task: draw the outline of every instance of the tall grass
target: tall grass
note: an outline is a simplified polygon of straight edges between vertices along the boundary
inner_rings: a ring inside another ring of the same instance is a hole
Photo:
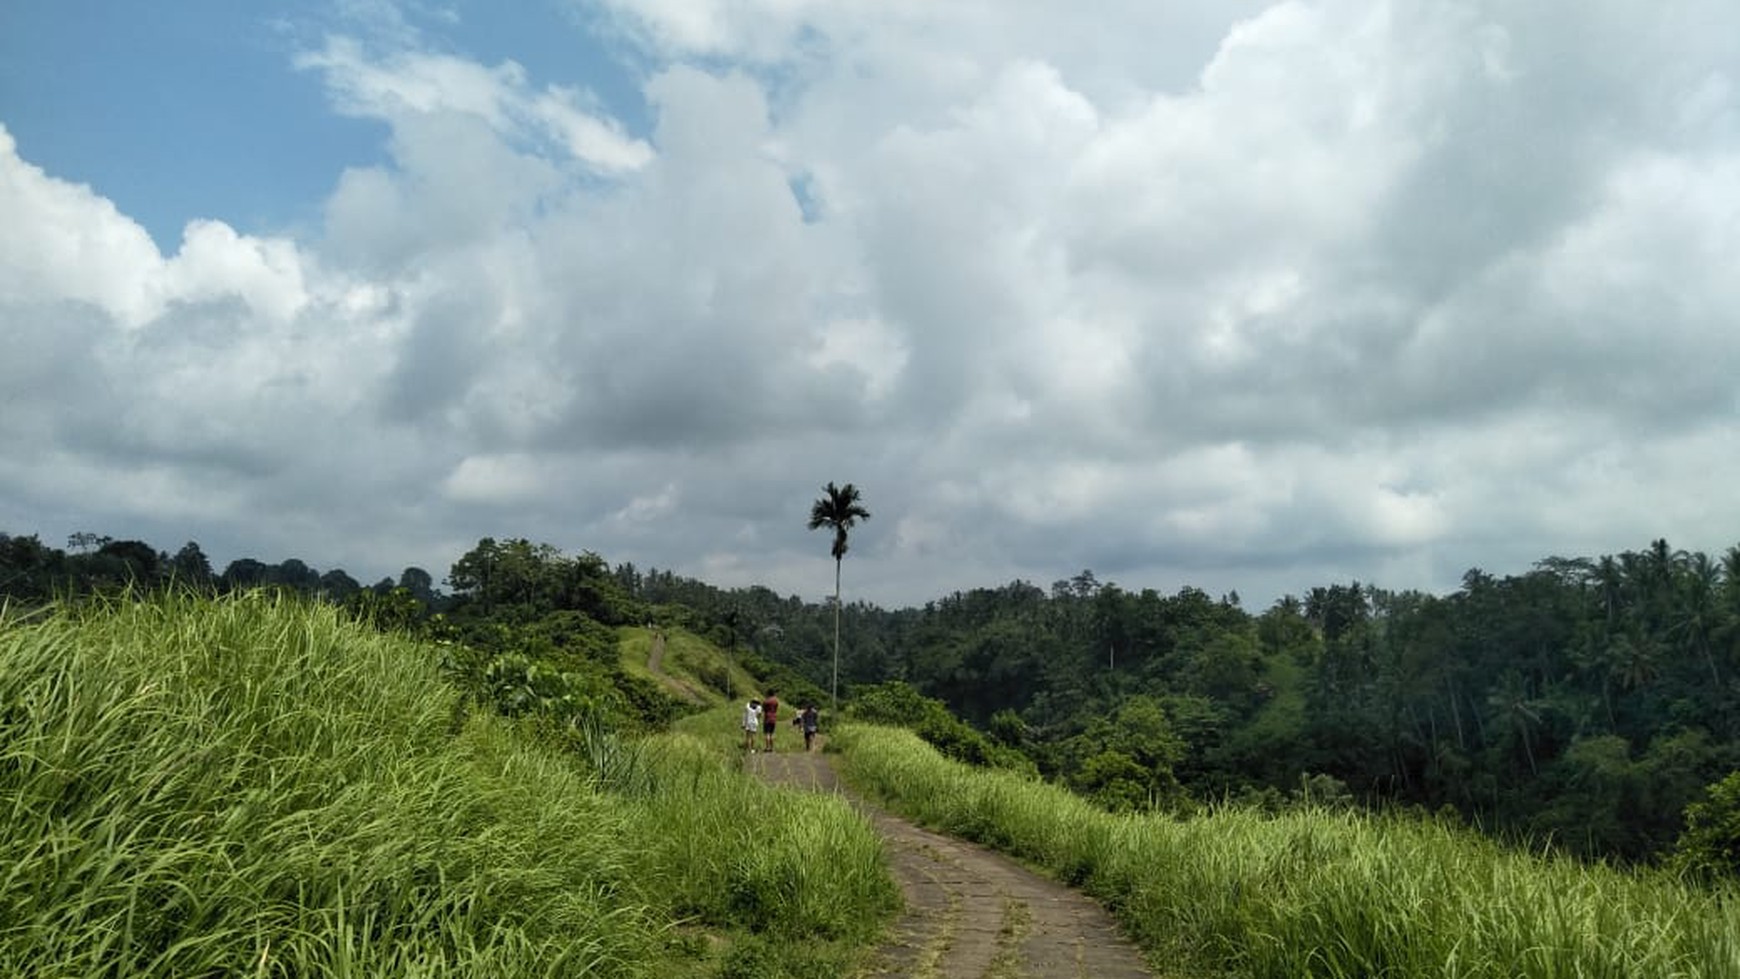
[[[746,811],[745,784],[716,763],[710,774],[684,758],[683,741],[647,748],[591,733],[590,757],[553,751],[526,736],[526,726],[461,712],[458,695],[438,678],[432,650],[350,624],[331,608],[257,594],[217,600],[177,596],[59,609],[32,621],[0,620],[0,976],[650,976],[731,964],[709,958],[711,946],[757,947],[763,933],[823,941],[846,957],[877,919],[874,881],[856,882],[874,842],[848,811],[814,811],[770,837],[708,835],[707,814]],[[786,890],[871,895],[856,913],[817,893],[783,899]],[[792,973],[811,959],[774,950],[764,974]],[[689,942],[681,932],[698,924],[711,929],[708,940]],[[743,893],[763,895],[746,911],[732,911]],[[799,887],[813,871],[821,884]]]
[[[1700,890],[1658,873],[1631,873],[1509,851],[1460,828],[1423,818],[1309,811],[1273,817],[1237,809],[1187,821],[1108,814],[1057,788],[1012,775],[971,769],[943,758],[908,732],[854,725],[837,733],[847,776],[909,816],[1010,852],[1086,889],[1108,903],[1149,954],[1198,973],[1282,979],[1361,976],[1538,979],[1725,979],[1740,976],[1740,894]]]
[[[738,954],[746,959],[788,958],[790,975],[844,974],[899,905],[898,893],[885,868],[880,842],[867,820],[838,797],[771,788],[721,763],[718,745],[679,732],[647,743],[653,769],[660,773],[654,789],[634,805],[633,816],[649,845],[642,858],[676,915],[703,925],[745,930],[754,936]],[[775,974],[758,964],[743,975]]]

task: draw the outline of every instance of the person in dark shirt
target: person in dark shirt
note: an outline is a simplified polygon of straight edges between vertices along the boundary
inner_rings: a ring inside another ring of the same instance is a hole
[[[764,749],[770,753],[775,751],[775,734],[779,704],[776,690],[770,688],[762,699],[762,726],[765,740]]]
[[[814,704],[810,703],[805,705],[793,722],[794,726],[800,726],[803,734],[806,753],[812,751],[814,740],[819,729],[819,713]]]

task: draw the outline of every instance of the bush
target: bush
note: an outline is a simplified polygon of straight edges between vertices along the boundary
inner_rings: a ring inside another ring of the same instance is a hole
[[[923,695],[904,681],[892,681],[878,685],[854,688],[848,710],[849,717],[871,723],[906,727],[947,757],[980,767],[1004,769],[1030,775],[1038,773],[1033,761],[1018,750],[996,742],[951,714],[943,702]]]
[[[1707,787],[1705,798],[1688,806],[1685,811],[1686,828],[1676,842],[1670,862],[1676,869],[1699,876],[1740,878],[1740,770]]]

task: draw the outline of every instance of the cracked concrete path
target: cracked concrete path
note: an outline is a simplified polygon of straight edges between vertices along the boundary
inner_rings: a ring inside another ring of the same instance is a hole
[[[860,976],[911,979],[1145,979],[1154,975],[1102,906],[1076,891],[1033,873],[1011,859],[983,847],[917,827],[860,799],[840,784],[828,757],[818,751],[748,755],[747,768],[769,782],[812,790],[841,792],[866,813],[886,842],[892,870],[906,903],[889,941]]]

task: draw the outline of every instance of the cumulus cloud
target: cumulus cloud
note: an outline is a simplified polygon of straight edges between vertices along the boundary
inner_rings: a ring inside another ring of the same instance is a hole
[[[858,483],[874,513],[851,553],[860,595],[897,603],[1019,576],[1044,583],[1087,567],[1130,587],[1235,589],[1259,601],[1338,578],[1445,589],[1473,564],[1508,572],[1544,555],[1629,549],[1657,536],[1712,550],[1733,543],[1740,506],[1717,492],[1736,472],[1740,217],[1740,14],[1716,0],[1535,6],[1366,0],[1107,4],[1095,18],[1044,3],[599,3],[584,5],[640,54],[652,129],[635,133],[575,80],[537,77],[514,61],[485,62],[409,29],[323,39],[295,59],[343,113],[383,124],[386,159],[335,174],[319,227],[292,238],[196,219],[170,256],[94,189],[45,174],[0,130],[0,325],[26,359],[0,364],[0,516],[20,530],[65,520],[113,533],[126,520],[231,542],[240,552],[354,566],[363,576],[417,562],[438,571],[480,536],[524,536],[716,579],[821,594],[827,548],[802,530],[809,502],[828,479]]]
[[[392,121],[448,113],[479,118],[498,134],[517,140],[538,141],[562,151],[588,167],[606,172],[631,171],[646,164],[653,154],[648,144],[625,135],[619,123],[590,109],[586,95],[575,87],[550,84],[538,90],[529,84],[523,67],[511,60],[491,68],[461,57],[418,51],[395,51],[381,58],[369,55],[361,42],[345,36],[329,37],[323,49],[297,56],[297,67],[322,72],[338,110],[349,114]]]

